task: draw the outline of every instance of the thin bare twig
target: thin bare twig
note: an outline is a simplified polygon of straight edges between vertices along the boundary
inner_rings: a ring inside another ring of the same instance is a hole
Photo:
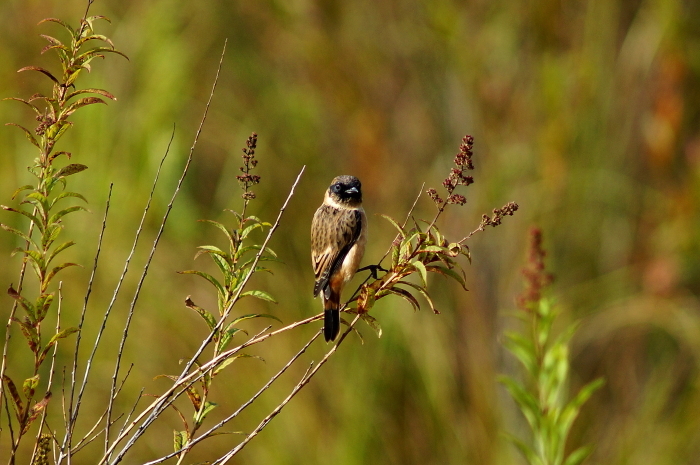
[[[338,341],[326,354],[323,358],[314,368],[307,372],[292,390],[288,396],[267,416],[262,421],[244,440],[233,449],[213,463],[212,465],[222,465],[226,463],[235,455],[239,452],[258,434],[267,426],[274,417],[278,415],[281,411],[289,402],[311,379],[318,371],[337,350],[337,349],[351,331],[356,323],[359,319],[361,315],[356,315],[354,319]]]
[[[109,459],[112,465],[118,463],[126,452],[155,420],[167,407],[167,401],[179,387],[189,382],[193,382],[193,378],[200,377],[234,352],[229,350],[201,366],[198,370],[188,374],[189,368],[184,369],[177,381],[163,394],[150,405],[116,438],[105,457],[101,460],[100,464]],[[268,232],[267,236],[254,260],[233,301],[239,298],[254,270],[273,234],[281,222],[281,218],[298,184],[305,169],[305,165],[298,174],[282,207],[275,222]],[[220,328],[229,312],[229,307],[215,328],[203,342],[198,350],[191,358],[188,367],[192,366],[194,362],[201,354],[213,337],[213,331]],[[107,455],[113,452],[117,443],[124,439],[137,424],[143,421],[113,461]],[[260,341],[249,341],[233,350],[237,351],[249,345],[259,342],[279,332],[279,331],[260,336]],[[314,317],[289,326],[288,329],[313,321]]]
[[[105,426],[105,453],[109,447],[109,434],[112,422],[111,420],[114,401],[116,397],[116,385],[120,369],[122,356],[128,334],[136,303],[139,297],[142,286],[148,272],[148,270],[173,205],[174,201],[178,194],[183,181],[187,173],[192,156],[191,151],[181,177],[174,192],[170,202],[167,207],[161,222],[160,228],[157,234],[133,296],[129,309],[118,351],[110,389],[110,400],[108,404],[107,414],[107,418]],[[154,183],[142,221],[145,217],[152,198],[160,171],[169,152],[172,141],[174,137],[175,129],[173,126],[172,134],[164,155],[159,166]],[[201,124],[195,138],[195,145],[201,130]],[[206,109],[204,116],[206,119]]]
[[[181,449],[173,452],[156,460],[143,464],[146,465],[154,465],[162,462],[192,448],[195,445],[208,437],[217,430],[236,417],[246,408],[250,405],[278,379],[308,348],[321,334],[321,330],[319,330],[276,374],[248,400],[243,404],[234,412],[189,443]]]

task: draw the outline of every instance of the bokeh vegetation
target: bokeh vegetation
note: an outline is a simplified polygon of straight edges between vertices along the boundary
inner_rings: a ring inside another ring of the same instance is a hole
[[[152,209],[164,209],[196,130],[225,38],[229,40],[217,93],[183,194],[176,204],[135,315],[124,363],[135,363],[127,388],[132,392],[160,393],[166,382],[158,374],[179,372],[178,360],[194,352],[200,339],[191,338],[200,317],[183,305],[186,296],[211,309],[217,305],[201,280],[174,272],[209,266],[193,259],[198,245],[218,241],[217,232],[196,219],[229,220],[224,209],[241,207],[237,180],[241,142],[257,131],[260,184],[247,210],[262,218],[273,218],[302,164],[308,167],[271,247],[285,263],[272,265],[275,276],[255,276],[254,288],[271,291],[279,305],[249,300],[250,312],[273,314],[286,323],[318,313],[320,303],[313,301],[308,237],[311,217],[332,177],[346,172],[362,179],[371,237],[365,262],[377,262],[396,233],[378,214],[400,217],[408,210],[423,181],[437,187],[450,167],[457,142],[466,132],[475,136],[474,178],[465,207],[445,212],[445,235],[470,231],[490,209],[516,199],[521,209],[506,225],[473,237],[466,295],[458,284],[431,280],[440,314],[415,312],[401,299],[382,299],[372,312],[384,329],[379,340],[366,328],[364,346],[353,340],[241,456],[240,464],[513,463],[521,458],[500,434],[506,424],[527,428],[495,377],[518,369],[499,342],[523,284],[521,270],[530,224],[543,227],[562,322],[583,319],[572,345],[572,390],[602,376],[607,382],[584,406],[571,434],[569,450],[594,443],[590,464],[700,464],[700,303],[700,4],[683,0],[495,1],[253,1],[98,0],[92,12],[110,17],[107,34],[131,60],[107,60],[83,82],[87,88],[108,88],[119,100],[74,116],[81,131],[67,132],[62,141],[88,170],[71,178],[72,189],[86,196],[92,213],[76,212],[65,233],[79,244],[64,252],[66,261],[91,264],[109,183],[115,182],[107,241],[91,307],[100,313],[110,298],[155,173],[175,123],[175,138]],[[3,97],[26,98],[47,82],[39,73],[15,73],[24,66],[57,66],[53,56],[36,54],[44,45],[37,22],[46,17],[80,18],[86,5],[81,1],[0,1],[0,87]],[[228,383],[219,382],[211,396],[235,409],[317,330],[309,327],[256,353],[267,360],[241,359],[227,369]],[[0,129],[0,198],[5,204],[16,188],[29,183],[33,148],[16,128]],[[64,318],[77,318],[90,268],[63,271]],[[0,236],[0,286],[16,282],[21,257],[9,257],[17,238],[5,233]],[[280,400],[262,396],[233,428],[247,431]],[[32,117],[19,103],[0,103],[0,121],[33,124]],[[146,458],[172,437],[151,436],[136,452]],[[417,216],[431,217],[435,206],[426,197],[417,205]],[[13,338],[9,357],[25,357],[24,340]],[[213,438],[209,451],[230,449],[230,437]],[[110,378],[113,362],[96,365],[95,377]],[[105,337],[116,347],[121,336],[118,321]],[[0,298],[2,321],[13,300],[5,294]],[[20,227],[22,221],[7,212],[0,221]],[[143,263],[149,245],[144,242],[134,267]],[[152,217],[146,233],[154,236],[159,219]],[[124,319],[129,294],[123,294],[120,317]],[[115,355],[105,348],[98,356],[109,362]],[[126,287],[133,289],[137,275],[127,278]],[[288,389],[302,373],[286,379]],[[171,430],[180,428],[173,412]]]

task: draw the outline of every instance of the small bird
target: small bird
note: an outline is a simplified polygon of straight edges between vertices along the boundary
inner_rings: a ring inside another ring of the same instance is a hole
[[[312,263],[315,275],[314,297],[321,295],[324,311],[324,337],[327,342],[335,340],[340,330],[340,316],[339,312],[341,293],[344,286],[356,273],[364,253],[367,239],[367,220],[362,204],[361,182],[355,176],[342,175],[335,178],[326,192],[323,203],[314,214],[311,229],[311,247]]]

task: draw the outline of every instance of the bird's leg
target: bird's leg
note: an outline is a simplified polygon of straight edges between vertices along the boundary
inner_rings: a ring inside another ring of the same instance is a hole
[[[381,265],[377,264],[378,265],[368,265],[357,270],[358,272],[361,271],[369,270],[370,271],[372,276],[375,280],[378,279],[377,273],[378,269],[379,271],[388,272],[388,270],[383,268]]]

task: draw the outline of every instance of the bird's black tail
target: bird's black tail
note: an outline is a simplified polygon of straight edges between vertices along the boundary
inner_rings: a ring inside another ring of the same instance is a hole
[[[324,335],[326,342],[335,340],[338,335],[340,331],[340,314],[339,309],[335,308],[336,309],[324,309]]]

